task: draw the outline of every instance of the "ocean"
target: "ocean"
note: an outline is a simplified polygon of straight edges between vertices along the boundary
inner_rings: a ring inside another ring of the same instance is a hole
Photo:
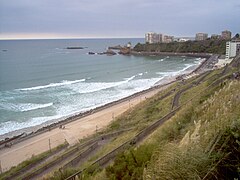
[[[158,56],[141,57],[117,55],[113,56],[101,55],[89,55],[88,52],[101,52],[106,51],[107,46],[124,45],[130,42],[134,45],[139,42],[144,42],[144,39],[61,39],[57,40],[0,40],[0,135],[15,132],[25,132],[27,128],[35,126],[44,126],[63,119],[72,115],[92,109],[113,101],[115,101],[151,87],[167,78],[181,74],[191,70],[201,63],[202,59],[198,58],[179,56],[180,57]],[[80,46],[85,49],[66,49],[70,46]]]

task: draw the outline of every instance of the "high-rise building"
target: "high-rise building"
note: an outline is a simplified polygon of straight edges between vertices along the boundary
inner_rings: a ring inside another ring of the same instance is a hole
[[[222,32],[222,36],[221,34],[222,39],[229,40],[231,39],[231,32],[227,30],[223,31]]]
[[[160,33],[159,35],[158,33],[159,37],[159,41],[160,43],[164,42],[164,35]]]
[[[153,32],[149,32],[145,34],[145,42],[150,44],[155,43],[159,43],[160,41],[159,34]]]
[[[208,34],[206,33],[197,33],[195,39],[197,41],[202,41],[207,39],[208,38]]]
[[[155,43],[166,43],[173,42],[174,40],[174,36],[172,36],[164,35],[160,33],[158,34],[154,32],[149,32],[145,34],[145,42],[150,44]]]
[[[240,54],[240,42],[239,40],[237,41],[228,41],[226,44],[226,54],[225,58],[228,59],[232,58],[239,54]]]

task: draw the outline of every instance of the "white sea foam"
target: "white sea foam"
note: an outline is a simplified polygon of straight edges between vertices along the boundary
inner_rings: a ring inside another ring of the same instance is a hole
[[[110,85],[116,87],[112,89],[104,92],[99,91],[94,94],[96,98],[88,98],[92,96],[91,94],[81,96],[81,97],[77,98],[74,96],[69,96],[67,102],[63,99],[59,99],[60,104],[53,106],[56,110],[56,114],[54,116],[36,117],[32,118],[27,121],[20,122],[12,121],[5,122],[0,124],[0,134],[4,134],[9,132],[43,124],[48,124],[52,120],[57,121],[71,115],[81,112],[89,110],[93,108],[98,107],[105,104],[128,96],[148,88],[154,85],[160,78],[144,79],[138,79],[134,80],[135,76],[130,77],[132,78],[126,78],[126,81],[121,81],[114,83],[90,83],[84,82],[76,84],[72,84],[71,87],[79,85],[88,84],[90,88],[85,91],[88,92],[91,88],[93,91],[97,84],[99,88],[103,85],[106,87]],[[47,107],[54,104],[49,103],[48,104],[44,104],[37,106],[37,104],[23,104],[20,106],[15,107],[15,106],[11,107],[12,109],[17,110],[22,112],[31,110],[39,108]]]
[[[169,56],[167,56],[163,58],[158,60],[160,62],[162,62],[166,60],[167,59],[169,59]]]
[[[85,80],[67,81],[62,81],[64,82],[48,85],[39,89],[51,87],[64,86],[64,92],[56,92],[57,101],[53,103],[41,104],[32,104],[28,103],[24,104],[12,105],[8,106],[11,110],[19,112],[24,112],[38,109],[43,108],[47,108],[51,106],[54,106],[55,115],[51,116],[47,116],[30,118],[28,121],[11,121],[5,122],[0,124],[0,134],[4,134],[13,131],[40,125],[40,126],[44,126],[49,123],[58,121],[68,116],[81,112],[92,109],[113,101],[126,97],[135,93],[146,89],[150,87],[155,85],[158,81],[162,79],[166,76],[180,73],[188,69],[193,64],[186,64],[186,67],[176,72],[163,72],[161,77],[157,78],[145,79],[134,79],[138,76],[141,76],[145,73],[139,73],[135,75],[117,82],[86,82]],[[65,97],[64,93],[68,93],[71,94]],[[34,90],[40,88],[38,87],[34,87]],[[78,92],[74,94],[68,92]],[[95,98],[90,98],[94,95]]]
[[[4,103],[0,104],[0,109],[2,109],[18,112],[24,112],[40,109],[49,107],[53,105],[53,103],[40,104],[26,103],[15,104],[9,103]]]
[[[45,122],[49,121],[53,119],[58,119],[61,117],[57,115],[55,116],[51,116],[41,117],[33,118],[27,121],[21,122],[11,121],[5,122],[0,124],[0,135],[14,131],[19,130],[25,128],[27,128],[39,125]]]
[[[74,112],[85,109],[89,109],[108,103],[119,99],[133,94],[134,93],[141,91],[148,88],[152,86],[162,78],[153,78],[151,79],[139,79],[130,81],[126,83],[121,83],[115,84],[114,88],[110,89],[106,91],[99,91],[94,93],[94,96],[98,98],[89,98],[93,95],[91,94],[87,94],[83,96],[82,97],[80,103],[78,99],[74,98],[70,100],[72,102],[71,106],[63,106],[58,109],[58,113],[68,114]],[[94,84],[90,83],[91,88],[95,87],[96,89],[96,84]],[[63,102],[65,102],[64,99]]]
[[[129,93],[128,95],[135,93],[133,92],[138,92],[146,89],[151,87],[152,86],[162,78],[152,78],[150,79],[138,79],[130,82],[126,84],[121,84],[118,88],[118,90],[129,91],[128,93]]]
[[[187,66],[182,69],[178,71],[174,71],[162,72],[158,72],[155,74],[161,75],[166,77],[167,76],[174,76],[179,75],[185,72],[186,70],[195,65],[196,64],[186,64],[184,65]]]
[[[87,79],[81,79],[79,80],[69,81],[65,80],[59,83],[51,83],[47,85],[33,87],[27,88],[17,89],[23,91],[37,90],[42,89],[55,87],[68,85],[77,83],[82,82],[83,82]]]
[[[84,94],[89,93],[91,93],[107,89],[116,87],[122,84],[127,83],[132,80],[137,76],[135,75],[133,76],[128,78],[124,78],[124,80],[123,81],[113,82],[89,82],[77,83],[70,86],[68,88],[78,93]]]
[[[200,65],[205,59],[206,61],[206,58],[196,58],[194,62],[195,63]]]
[[[124,80],[128,82],[132,80],[137,76],[135,75],[129,78],[124,78]]]
[[[81,83],[75,84],[68,88],[76,92],[84,94],[87,93],[91,93],[106,89],[112,88],[117,86],[122,83],[127,82],[125,81],[121,81],[123,82],[109,83],[100,83],[102,82],[98,83],[99,82],[93,83],[95,82],[89,83]]]

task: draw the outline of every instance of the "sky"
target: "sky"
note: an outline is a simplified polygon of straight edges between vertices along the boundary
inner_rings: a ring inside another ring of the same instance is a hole
[[[0,39],[10,39],[21,38],[25,39],[32,38],[97,38],[120,37],[144,37],[145,33],[151,31],[180,37],[187,36],[195,36],[196,32],[205,32],[209,34],[219,34],[226,29],[230,30],[234,35],[240,31],[240,0],[0,0]]]

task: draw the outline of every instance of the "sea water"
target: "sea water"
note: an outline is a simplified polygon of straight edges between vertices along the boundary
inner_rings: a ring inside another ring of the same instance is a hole
[[[177,57],[161,56],[154,56],[142,57],[117,55],[113,56],[101,55],[89,55],[88,52],[104,52],[108,46],[123,45],[130,42],[134,45],[139,42],[143,42],[143,39],[65,39],[63,40],[18,40],[0,41],[0,135],[18,130],[18,132],[24,131],[28,128],[38,125],[44,125],[60,120],[77,113],[86,111],[105,104],[128,96],[151,87],[161,80],[170,76],[175,76],[190,70],[201,62],[201,58],[193,58],[181,56]],[[71,46],[80,46],[85,49],[66,49]]]

